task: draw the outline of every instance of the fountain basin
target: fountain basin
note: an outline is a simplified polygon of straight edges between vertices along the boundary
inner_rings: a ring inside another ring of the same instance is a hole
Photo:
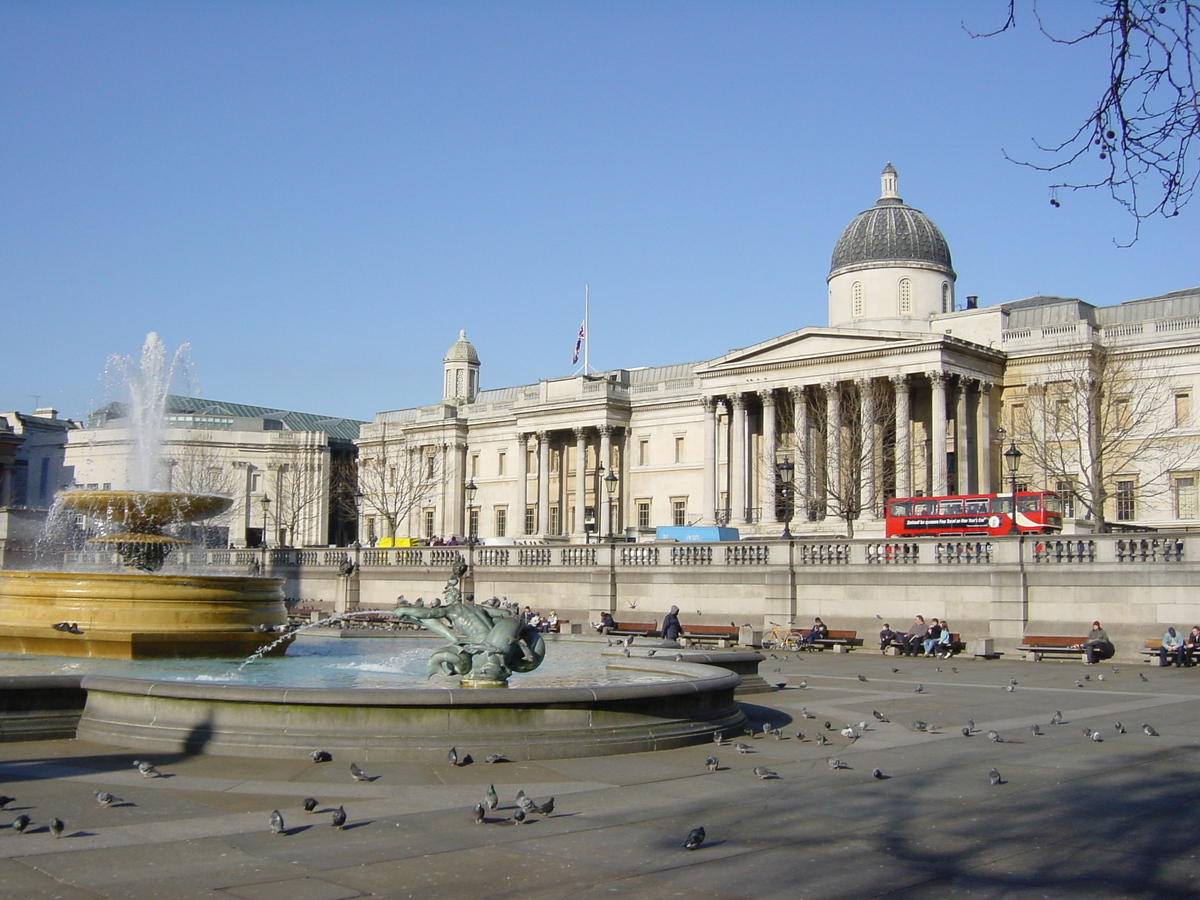
[[[710,741],[714,731],[734,731],[746,722],[733,696],[741,677],[727,670],[698,664],[636,661],[610,666],[676,676],[676,681],[584,687],[510,688],[501,692],[460,689],[357,689],[273,688],[168,682],[105,676],[84,676],[81,683],[88,697],[77,731],[78,738],[152,752],[210,753],[229,756],[303,759],[314,749],[329,750],[337,760],[378,761],[443,762],[450,745],[480,761],[489,753],[501,753],[510,759],[569,758],[657,750]]]
[[[256,627],[286,624],[282,579],[245,576],[161,575],[127,572],[105,573],[76,573],[8,571],[0,574],[0,652],[127,659],[203,656],[246,656],[278,637],[253,631]],[[75,631],[55,630],[55,624],[78,623]]]

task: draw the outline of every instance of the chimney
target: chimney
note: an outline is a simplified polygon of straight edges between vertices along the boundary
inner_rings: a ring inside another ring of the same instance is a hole
[[[967,295],[966,300],[966,309],[970,310],[978,308],[978,295]]]

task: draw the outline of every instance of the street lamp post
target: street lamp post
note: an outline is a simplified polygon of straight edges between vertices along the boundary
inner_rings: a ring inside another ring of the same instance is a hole
[[[263,513],[262,546],[265,550],[269,545],[268,534],[269,536],[269,522],[268,517],[269,507],[271,500],[268,495],[264,494],[260,501]]]
[[[608,512],[606,525],[608,532],[607,540],[611,543],[615,541],[615,536],[613,532],[613,509],[612,504],[619,482],[618,476],[611,469],[606,477],[603,478],[608,497],[607,512]]]
[[[473,502],[477,492],[477,487],[471,478],[464,487],[464,492],[466,499],[466,509],[465,538],[467,546],[468,560],[467,574],[463,580],[470,579],[469,584],[465,583],[462,587],[464,593],[474,593],[474,577],[473,562],[474,546],[476,537],[472,523]]]
[[[1010,483],[1012,498],[1012,512],[1010,534],[1018,534],[1017,521],[1017,474],[1023,453],[1015,446],[1015,441],[1010,441],[1010,446],[1003,454],[1010,478]]]
[[[781,486],[781,492],[783,497],[785,518],[782,536],[784,539],[791,540],[790,523],[793,513],[792,491],[795,467],[789,458],[785,457],[782,463],[777,464],[777,470]]]
[[[472,521],[473,501],[476,495],[478,488],[471,479],[465,486],[464,490],[466,501],[466,518],[465,527],[466,537],[469,541],[475,539],[474,530],[472,526]]]

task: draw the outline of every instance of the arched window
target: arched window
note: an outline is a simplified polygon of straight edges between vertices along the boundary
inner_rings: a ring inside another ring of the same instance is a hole
[[[950,289],[947,282],[943,282],[942,287],[942,312],[947,313],[952,312],[951,303]]]
[[[899,283],[899,310],[900,314],[912,314],[912,287],[911,280],[907,278],[902,278]]]
[[[864,313],[863,287],[861,282],[855,282],[852,287],[852,315],[855,317],[861,317]]]

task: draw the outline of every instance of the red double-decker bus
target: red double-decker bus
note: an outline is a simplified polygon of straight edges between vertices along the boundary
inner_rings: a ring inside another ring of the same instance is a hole
[[[1014,494],[975,494],[950,496],[898,498],[887,501],[884,533],[889,537],[946,536],[999,536],[1013,533],[1014,507]],[[1020,533],[1047,534],[1060,532],[1062,527],[1062,505],[1057,493],[1045,491],[1018,491],[1016,495],[1015,530]]]

